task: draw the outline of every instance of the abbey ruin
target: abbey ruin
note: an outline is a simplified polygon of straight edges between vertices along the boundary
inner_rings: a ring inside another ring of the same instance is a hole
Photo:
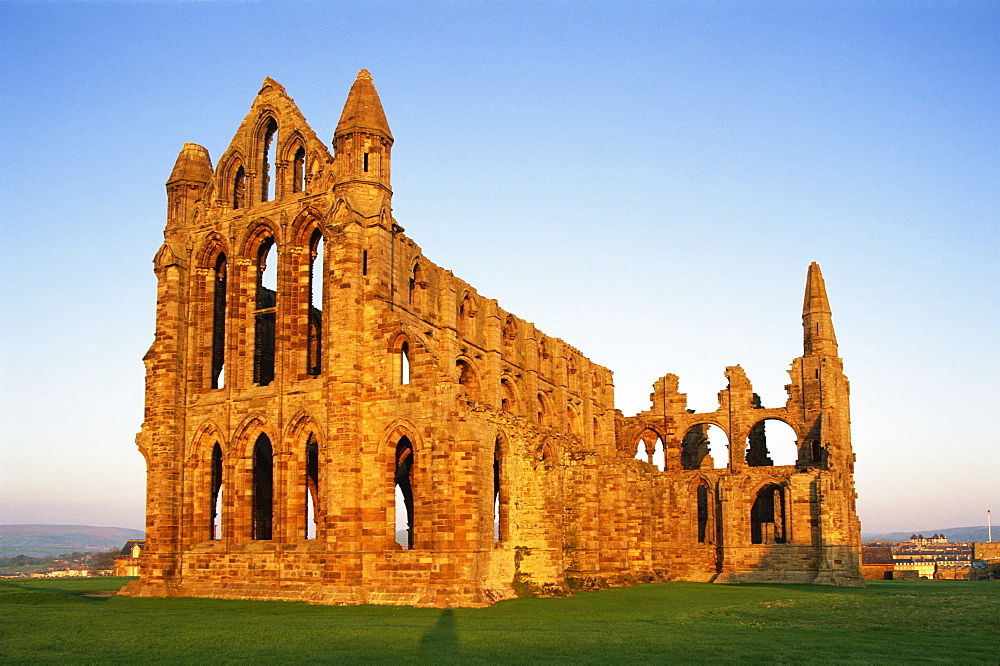
[[[147,463],[147,537],[140,578],[124,588],[127,595],[306,600],[314,603],[479,606],[520,595],[561,595],[576,590],[667,580],[860,584],[860,528],[855,508],[848,383],[843,371],[819,265],[808,267],[803,314],[804,350],[791,364],[785,406],[763,408],[740,366],[729,367],[715,412],[693,414],[671,373],[654,382],[649,410],[627,417],[614,408],[612,374],[561,339],[551,338],[426,257],[392,216],[390,178],[392,135],[369,73],[363,69],[353,84],[329,147],[319,139],[281,85],[267,78],[228,148],[214,165],[205,147],[185,143],[169,178],[165,241],[153,260],[158,283],[155,339],[146,356],[146,413],[136,442]],[[774,465],[763,425],[776,420],[795,430],[795,464]],[[720,428],[729,442],[706,441],[709,426]]]

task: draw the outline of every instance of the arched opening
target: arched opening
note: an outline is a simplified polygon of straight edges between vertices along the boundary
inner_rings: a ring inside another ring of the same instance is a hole
[[[574,355],[570,354],[566,359],[566,376],[567,386],[573,391],[579,391],[578,372],[577,361]]]
[[[543,466],[547,469],[551,468],[555,463],[555,455],[551,445],[547,442],[541,446],[541,459]]]
[[[751,544],[762,544],[785,543],[786,539],[785,529],[786,523],[785,516],[784,491],[782,487],[775,484],[768,484],[758,491],[750,512]]]
[[[222,538],[222,489],[223,457],[220,445],[217,441],[213,447],[211,463],[210,523],[209,530],[209,540],[218,540]]]
[[[469,362],[459,358],[456,362],[456,367],[458,374],[458,383],[465,388],[466,393],[469,398],[474,401],[481,401],[481,393],[479,380],[475,371]]]
[[[261,241],[257,251],[256,290],[254,318],[255,322],[254,359],[254,383],[263,386],[269,385],[274,379],[275,367],[276,315],[277,306],[276,268],[270,265],[268,259],[275,240],[268,235]]]
[[[661,471],[665,470],[665,447],[662,439],[655,431],[647,429],[641,434],[637,443],[636,449],[635,458],[651,464]]]
[[[543,337],[540,342],[538,350],[539,358],[539,372],[544,377],[550,377],[550,358],[551,360],[550,346],[548,340]]]
[[[322,233],[318,229],[313,232],[310,242],[309,291],[308,326],[307,353],[307,374],[314,376],[320,375],[322,371],[322,339],[323,319],[322,315],[324,274],[324,241]]]
[[[518,406],[517,403],[517,394],[514,388],[512,381],[504,377],[501,381],[501,411],[507,413],[516,414]]]
[[[395,450],[395,471],[394,475],[395,491],[395,515],[393,523],[395,527],[397,543],[408,549],[412,549],[414,542],[414,524],[413,501],[412,470],[414,459],[413,445],[407,437],[403,436],[398,440]],[[401,535],[402,530],[406,533]]]
[[[304,192],[306,189],[306,152],[303,146],[299,146],[294,154],[292,162],[292,193]]]
[[[266,202],[274,199],[274,186],[275,180],[273,176],[271,160],[272,145],[276,143],[278,128],[276,121],[272,118],[267,119],[262,136],[261,188],[261,201]]]
[[[711,509],[711,495],[709,487],[702,483],[697,486],[696,492],[697,514],[697,541],[700,543],[709,543],[714,542],[714,528],[713,513]]]
[[[474,331],[474,321],[475,313],[472,300],[468,294],[465,294],[460,305],[459,312],[459,319],[458,323],[459,333],[462,337],[470,337]]]
[[[540,427],[549,427],[552,425],[551,420],[551,412],[546,397],[541,393],[537,393],[536,406],[537,420]]]
[[[306,444],[306,477],[305,481],[306,491],[306,502],[305,531],[307,539],[315,539],[317,530],[317,517],[319,478],[319,466],[318,443],[314,435],[310,434]]]
[[[211,388],[215,389],[224,387],[224,376],[226,320],[227,276],[227,259],[225,254],[220,252],[216,260],[214,272],[212,304],[213,302],[211,347],[212,351],[211,380]]]
[[[273,451],[270,439],[263,433],[258,436],[254,446],[252,465],[252,531],[251,538],[255,540],[272,540],[273,514]]]
[[[423,300],[423,293],[425,285],[423,279],[422,269],[419,263],[415,263],[412,270],[408,285],[408,302],[414,309],[418,310],[422,309],[424,305]]]
[[[503,332],[503,340],[502,342],[504,354],[509,356],[513,353],[515,344],[518,337],[518,330],[517,323],[512,315],[508,315],[505,321]]]
[[[797,438],[793,429],[786,423],[778,419],[766,419],[755,424],[748,435],[745,455],[747,465],[752,467],[786,465],[795,465],[798,459]]]
[[[719,426],[711,424],[698,424],[689,428],[682,441],[681,460],[682,468],[686,470],[710,469],[728,466],[727,448],[729,444],[728,438],[723,430]]]
[[[503,521],[501,507],[501,487],[503,466],[502,457],[502,440],[498,436],[495,441],[493,461],[493,500],[492,504],[493,508],[493,542],[499,542],[503,540],[503,536],[506,526]]]
[[[399,357],[400,366],[399,370],[400,382],[401,385],[406,385],[410,383],[410,347],[408,341],[404,341],[400,346]]]
[[[245,204],[246,176],[244,167],[240,164],[236,169],[232,181],[231,201],[233,209],[237,209],[242,208]]]
[[[566,412],[567,424],[568,430],[570,434],[579,436],[581,432],[578,413],[573,406],[568,406]]]

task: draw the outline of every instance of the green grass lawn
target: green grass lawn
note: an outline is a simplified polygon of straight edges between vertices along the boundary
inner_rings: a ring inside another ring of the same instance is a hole
[[[502,602],[490,608],[445,610],[382,606],[333,607],[291,602],[233,601],[198,599],[141,599],[82,595],[118,589],[128,578],[0,580],[0,662],[257,662],[557,662],[826,662],[881,663],[919,662],[1000,663],[1000,584],[987,582],[874,582],[865,588],[782,585],[727,585],[667,583],[582,593],[564,599],[525,599]]]

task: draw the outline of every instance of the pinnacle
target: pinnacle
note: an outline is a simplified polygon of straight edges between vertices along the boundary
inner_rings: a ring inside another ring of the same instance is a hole
[[[833,326],[831,309],[827,295],[824,280],[819,265],[815,261],[809,265],[802,313],[804,340],[804,353],[808,356],[837,356],[837,341]]]
[[[807,277],[807,281],[803,306],[803,316],[812,313],[820,312],[830,314],[831,312],[824,281],[820,268],[817,262],[812,262],[809,267]]]
[[[371,75],[367,69],[362,69],[358,74],[345,103],[344,107],[334,135],[339,135],[353,131],[364,131],[381,134],[391,140],[392,136],[377,92],[373,84]]]

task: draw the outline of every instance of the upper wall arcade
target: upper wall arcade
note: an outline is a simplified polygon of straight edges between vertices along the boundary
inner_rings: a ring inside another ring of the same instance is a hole
[[[817,264],[809,268],[803,313],[804,351],[792,364],[786,405],[764,409],[739,365],[728,369],[716,412],[692,413],[672,374],[654,383],[650,410],[626,418],[614,408],[612,374],[560,339],[549,337],[427,258],[392,216],[390,174],[393,138],[369,73],[363,69],[351,89],[330,148],[317,137],[283,88],[268,77],[229,146],[214,166],[205,147],[185,143],[167,183],[168,205],[164,243],[153,261],[158,283],[155,341],[146,356],[146,410],[137,442],[147,462],[147,539],[141,579],[125,588],[131,594],[303,599],[324,603],[408,603],[426,605],[482,605],[520,593],[563,594],[572,589],[670,579],[857,583],[860,531],[855,513],[847,383],[838,354],[825,288]],[[794,462],[775,466],[765,424],[781,422],[794,434]]]

